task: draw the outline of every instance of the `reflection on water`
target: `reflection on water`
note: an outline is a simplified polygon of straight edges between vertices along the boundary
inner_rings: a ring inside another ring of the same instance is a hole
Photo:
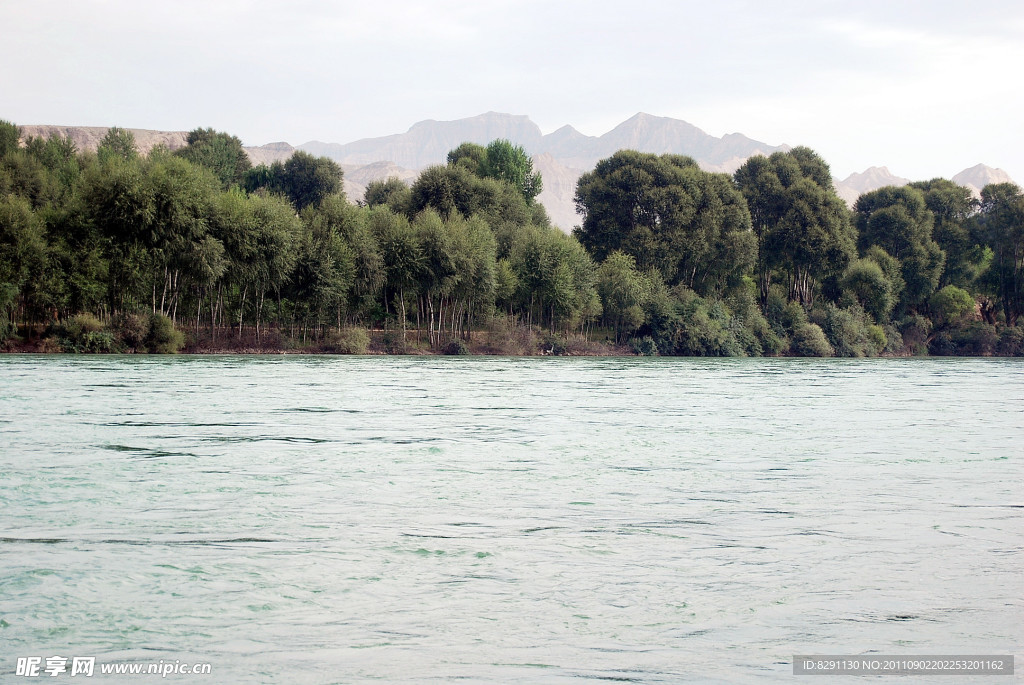
[[[1019,653],[1024,520],[1021,363],[1013,360],[743,360],[431,358],[81,357],[0,357],[0,586],[4,672],[12,674],[16,655],[96,655],[99,661],[207,660],[223,682],[417,682],[456,679],[553,683],[584,680],[744,683],[790,681],[793,653]]]

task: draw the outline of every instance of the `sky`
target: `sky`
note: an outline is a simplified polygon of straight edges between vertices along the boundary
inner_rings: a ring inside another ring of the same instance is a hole
[[[585,134],[599,135],[638,112],[683,119],[715,136],[737,132],[769,144],[809,145],[829,163],[837,179],[876,165],[913,180],[952,175],[979,162],[1003,169],[1024,183],[1024,3],[1019,0],[927,1],[632,0],[628,2],[536,0],[290,0],[0,0],[0,119],[21,123],[181,130],[210,127],[237,135],[248,146],[283,140],[296,145],[312,140],[340,143],[403,132],[421,119],[452,120],[492,111],[528,115],[546,134],[568,123]]]

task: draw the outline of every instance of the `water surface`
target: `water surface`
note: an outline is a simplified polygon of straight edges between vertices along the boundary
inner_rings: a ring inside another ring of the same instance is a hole
[[[793,653],[1021,654],[1024,533],[1024,364],[1015,360],[750,360],[324,357],[109,357],[3,356],[0,364],[0,669],[11,676],[16,656],[91,655],[102,661],[199,661],[212,663],[216,682],[517,682],[763,683],[791,681]]]

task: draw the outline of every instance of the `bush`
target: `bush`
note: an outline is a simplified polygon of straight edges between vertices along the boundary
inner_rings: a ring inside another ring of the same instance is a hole
[[[907,317],[901,321],[899,328],[906,350],[913,354],[923,354],[928,350],[927,341],[932,329],[932,322],[927,318],[919,314],[915,314]]]
[[[537,351],[537,334],[534,329],[518,322],[515,318],[507,316],[496,316],[491,322],[489,330],[488,341],[494,351],[500,354],[513,356],[532,355]]]
[[[568,350],[564,339],[554,334],[548,333],[543,336],[541,343],[541,353],[555,356],[563,356],[567,354]]]
[[[645,337],[631,339],[629,344],[634,353],[639,356],[658,356],[658,349],[655,342],[651,336],[643,336]]]
[[[383,350],[386,354],[393,354],[397,355],[406,354],[407,350],[407,345],[401,330],[386,330],[381,337],[381,343]]]
[[[901,354],[905,352],[903,338],[898,329],[890,324],[887,324],[882,327],[886,340],[886,344],[883,351],[887,354]]]
[[[565,346],[566,354],[570,356],[577,356],[600,355],[607,354],[608,348],[600,342],[589,340],[586,336],[578,334],[574,334],[567,337],[565,341]]]
[[[711,356],[716,357],[747,355],[731,329],[731,314],[720,300],[706,300],[688,289],[678,288],[672,292],[679,301],[680,324],[675,338],[676,342],[674,353],[683,356]]]
[[[999,339],[994,326],[984,322],[978,321],[970,324],[964,328],[954,331],[952,336],[956,347],[955,353],[962,356],[990,356],[996,351]]]
[[[818,325],[811,323],[805,323],[799,325],[793,333],[790,340],[790,353],[796,356],[813,357],[829,357],[833,355],[833,350],[822,329]]]
[[[465,341],[458,339],[452,339],[442,347],[442,353],[446,355],[469,355],[470,353],[469,349]]]
[[[108,353],[117,351],[119,347],[114,336],[110,331],[104,330],[103,324],[93,314],[83,313],[73,317],[57,330],[58,343],[62,351],[73,353]]]
[[[961,323],[971,316],[975,308],[974,298],[966,291],[951,284],[932,294],[929,300],[929,305],[935,322],[938,327],[955,326]]]
[[[64,326],[64,330],[68,338],[79,339],[90,333],[96,333],[102,331],[104,327],[101,321],[93,315],[88,313],[82,313],[71,318]]]
[[[868,339],[876,354],[879,354],[888,349],[888,339],[884,327],[876,324],[868,325],[867,332]]]
[[[370,337],[367,331],[361,328],[346,328],[339,331],[330,333],[323,345],[324,351],[336,354],[348,354],[359,355],[366,354],[370,344]]]
[[[865,311],[858,305],[842,309],[829,304],[826,308],[823,319],[822,328],[833,348],[836,356],[849,357],[876,356],[885,346],[885,333],[880,327],[874,326]],[[872,333],[871,328],[877,329]]]
[[[936,334],[927,345],[927,350],[930,355],[939,356],[952,356],[956,354],[957,350],[957,346],[948,330]]]
[[[112,330],[117,339],[127,348],[133,350],[144,349],[150,330],[150,317],[135,313],[118,315],[113,321]]]
[[[1024,329],[1020,325],[1012,327],[1004,327],[1000,332],[997,344],[997,353],[1002,356],[1024,356]]]
[[[146,338],[146,345],[151,353],[160,354],[176,354],[184,347],[185,337],[183,333],[175,328],[170,318],[158,313],[153,313],[149,318],[149,332]]]

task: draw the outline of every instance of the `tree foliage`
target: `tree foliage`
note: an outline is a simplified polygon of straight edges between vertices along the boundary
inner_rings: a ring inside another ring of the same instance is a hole
[[[218,132],[211,128],[192,130],[188,135],[186,147],[179,149],[175,154],[182,157],[195,164],[210,169],[219,180],[225,189],[241,184],[252,165],[240,139],[227,133]]]

